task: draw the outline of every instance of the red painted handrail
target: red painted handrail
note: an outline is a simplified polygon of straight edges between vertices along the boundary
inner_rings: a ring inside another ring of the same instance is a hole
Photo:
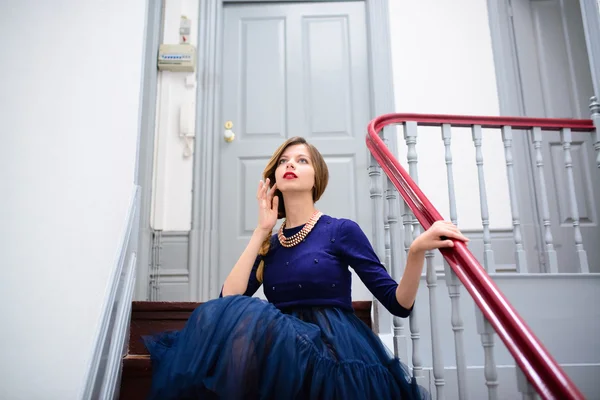
[[[385,125],[401,123],[411,121],[417,122],[420,126],[440,126],[443,124],[449,124],[455,127],[470,127],[474,125],[479,125],[485,128],[500,128],[506,126],[510,126],[514,129],[530,129],[535,127],[539,127],[545,130],[557,131],[567,127],[573,131],[594,131],[595,127],[591,119],[565,119],[543,118],[516,117],[494,116],[475,116],[453,115],[404,113],[402,114],[391,114],[383,115],[371,121],[370,126],[374,126],[376,131],[380,131]]]
[[[457,241],[452,249],[442,249],[441,253],[510,352],[530,382],[543,399],[564,399],[583,400],[584,396],[568,377],[501,292],[464,243]],[[368,126],[367,145],[373,156],[402,196],[421,225],[427,230],[435,221],[444,219],[400,164],[379,136],[379,132],[387,125],[413,121],[421,125],[433,125],[450,124],[454,126],[465,126],[480,125],[484,127],[494,127],[511,126],[516,129],[526,129],[538,127],[549,130],[558,130],[565,128],[581,131],[592,131],[594,127],[591,120],[544,119],[504,117],[481,117],[408,114],[387,114],[372,120]]]

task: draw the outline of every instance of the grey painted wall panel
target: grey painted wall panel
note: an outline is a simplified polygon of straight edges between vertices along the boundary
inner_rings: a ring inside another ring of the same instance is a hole
[[[190,277],[188,263],[189,232],[162,232],[159,245],[160,247],[160,266],[158,279],[154,281],[158,286],[156,301],[192,301],[191,296]]]
[[[162,235],[161,270],[162,268],[161,274],[172,275],[188,274],[188,253],[187,251],[189,239],[189,232],[163,232]]]

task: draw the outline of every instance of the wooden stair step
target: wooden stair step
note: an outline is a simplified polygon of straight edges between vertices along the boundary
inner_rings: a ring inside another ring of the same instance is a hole
[[[121,380],[120,395],[119,399],[126,400],[142,400],[147,399],[150,391],[152,374],[150,355],[127,355],[123,360],[123,368]]]
[[[152,370],[150,357],[142,342],[141,337],[145,335],[150,335],[166,331],[182,329],[192,313],[202,303],[192,302],[132,302],[132,308],[128,354],[123,360],[123,366],[120,391],[120,400],[143,400],[147,398],[151,387]],[[355,313],[365,324],[371,328],[371,301],[354,301],[352,305]]]
[[[129,354],[133,354],[140,355],[148,353],[141,339],[142,336],[155,334],[166,331],[182,329],[192,313],[202,303],[192,302],[132,302],[132,309],[129,342]],[[355,314],[366,324],[371,328],[371,301],[356,301],[352,303]]]
[[[142,336],[155,334],[166,331],[182,329],[192,313],[202,303],[194,302],[143,302],[137,301],[132,303],[132,308],[130,332],[129,343],[129,354],[149,354],[141,339]]]

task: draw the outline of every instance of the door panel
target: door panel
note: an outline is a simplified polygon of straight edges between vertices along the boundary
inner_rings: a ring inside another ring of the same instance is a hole
[[[237,77],[239,80],[241,99],[234,98],[227,105],[232,108],[229,112],[238,114],[240,123],[237,127],[243,129],[238,133],[250,139],[259,140],[268,137],[285,137],[286,114],[286,83],[285,64],[286,60],[284,36],[285,32],[285,19],[276,17],[262,20],[242,20],[239,48],[240,53],[238,77],[226,75],[234,83]],[[224,60],[228,64],[235,61],[227,56]],[[242,107],[236,112],[235,106]]]
[[[328,188],[316,207],[329,215],[354,219],[359,223],[367,235],[371,237],[371,225],[368,183],[368,154],[365,143],[366,127],[370,119],[369,82],[364,2],[339,3],[230,5],[224,7],[223,80],[221,122],[232,121],[235,138],[230,144],[221,139],[219,181],[219,284],[223,282],[245,247],[257,222],[257,207],[255,194],[262,171],[271,155],[284,140],[293,136],[303,136],[321,151],[329,167],[330,179]],[[355,276],[353,298],[371,299],[370,295]]]
[[[513,18],[516,46],[526,115],[531,117],[568,118],[589,118],[588,103],[593,91],[581,16],[578,0],[513,0]],[[557,252],[560,272],[578,272],[579,266],[575,250],[575,238],[570,204],[564,153],[559,132],[545,132],[543,143],[544,162],[553,238]],[[573,132],[571,150],[576,195],[584,248],[587,253],[590,272],[600,272],[600,228],[598,222],[600,214],[600,176],[594,163],[592,136],[588,133]],[[536,159],[531,145],[532,159]],[[540,239],[544,235],[540,230]]]

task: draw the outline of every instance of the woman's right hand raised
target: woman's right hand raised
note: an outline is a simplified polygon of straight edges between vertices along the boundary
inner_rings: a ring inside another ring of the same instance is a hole
[[[274,196],[277,184],[276,183],[269,189],[270,180],[267,178],[266,182],[260,181],[257,193],[257,198],[259,207],[258,224],[257,229],[258,229],[266,234],[270,235],[277,221],[279,200],[278,196]]]

